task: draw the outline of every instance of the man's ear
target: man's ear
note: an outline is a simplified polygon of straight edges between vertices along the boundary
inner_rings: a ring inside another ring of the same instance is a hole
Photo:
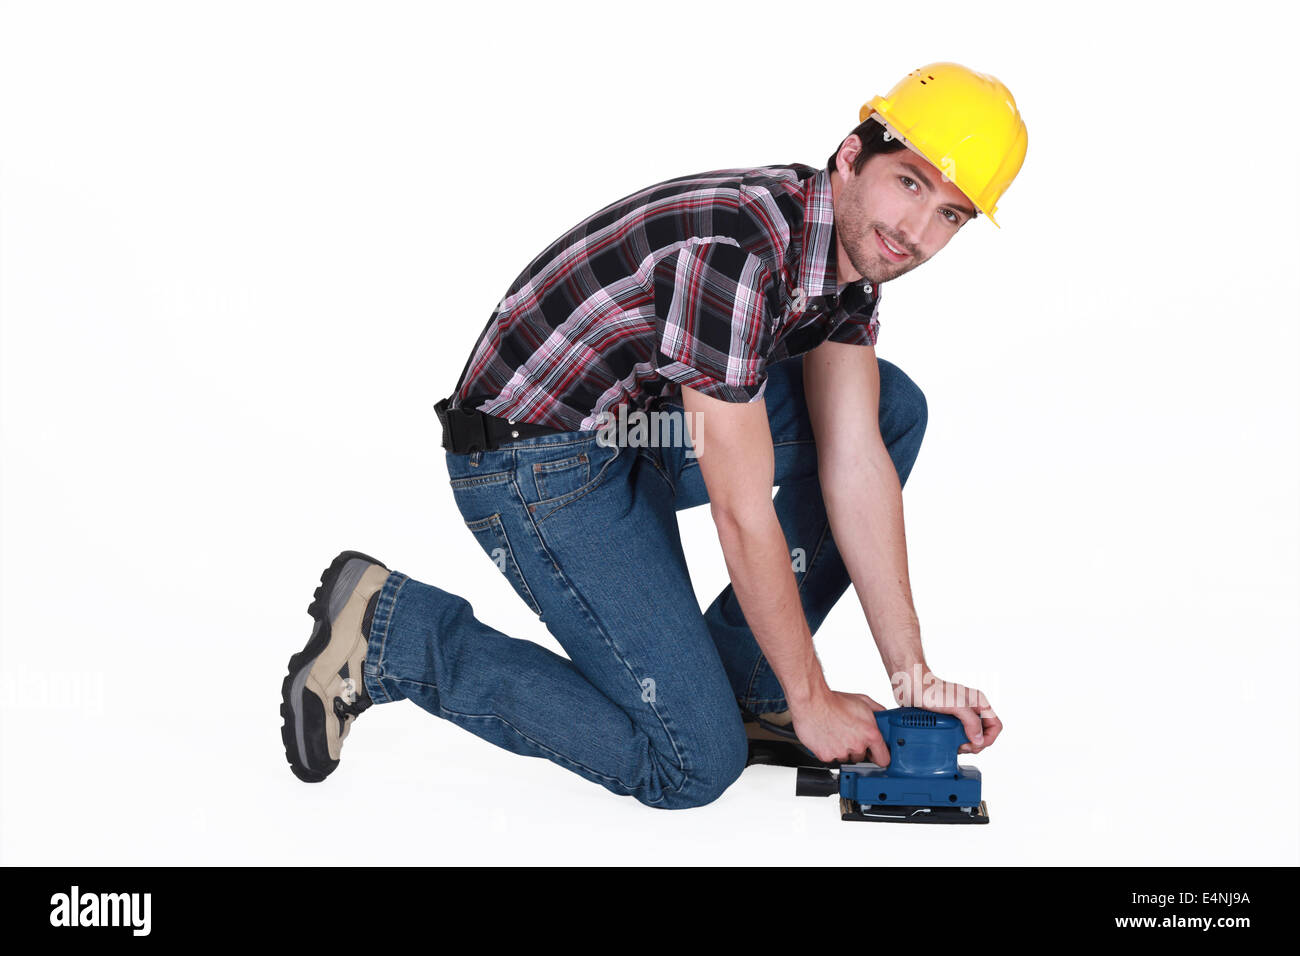
[[[846,159],[846,165],[848,168],[848,178],[855,175],[852,168],[855,160],[860,153],[863,147],[861,139],[855,134],[850,134],[841,146],[841,153],[837,155],[837,168],[838,166],[838,160],[842,154],[845,146],[856,147],[851,149],[851,153]],[[842,178],[846,178],[844,173],[840,173]]]

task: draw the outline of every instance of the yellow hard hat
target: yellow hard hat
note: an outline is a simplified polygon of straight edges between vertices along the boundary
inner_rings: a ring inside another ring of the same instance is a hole
[[[892,134],[929,161],[999,228],[993,216],[998,201],[1020,170],[1027,151],[1027,130],[1009,89],[994,77],[951,62],[936,62],[912,71],[883,97],[875,96],[860,109],[860,123],[874,112]]]

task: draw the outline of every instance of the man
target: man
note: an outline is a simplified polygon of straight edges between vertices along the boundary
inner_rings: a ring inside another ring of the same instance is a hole
[[[289,762],[300,779],[317,782],[333,771],[355,718],[371,705],[406,699],[512,752],[544,757],[613,791],[659,808],[694,807],[716,800],[747,765],[748,725],[786,732],[822,762],[889,761],[868,696],[829,688],[813,650],[812,635],[852,582],[899,702],[959,716],[975,753],[994,742],[1003,726],[978,691],[938,679],[926,663],[908,581],[901,495],[926,426],[925,397],[899,369],[875,356],[880,286],[931,258],[981,211],[989,217],[1024,160],[1026,133],[1009,91],[994,78],[948,62],[916,70],[860,111],[860,122],[820,171],[800,164],[710,171],[649,186],[591,215],[551,244],[516,279],[488,322],[449,399],[438,404],[451,488],[470,533],[569,654],[567,658],[479,622],[466,600],[354,552],[341,553],[324,573],[310,610],[316,628],[284,678],[283,735]],[[732,583],[700,614],[678,535],[676,511],[709,503]],[[647,431],[671,440],[633,440],[610,422],[630,412],[663,419]]]

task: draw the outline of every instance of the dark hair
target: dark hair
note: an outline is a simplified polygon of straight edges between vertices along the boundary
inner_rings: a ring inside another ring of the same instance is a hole
[[[883,139],[886,132],[884,124],[878,121],[873,113],[848,135],[857,135],[863,145],[852,165],[854,175],[859,174],[871,155],[891,153],[908,148],[898,136],[887,140]],[[828,157],[827,170],[832,172],[836,167],[836,159],[844,141],[840,141],[839,147]],[[979,215],[978,208],[972,218]]]

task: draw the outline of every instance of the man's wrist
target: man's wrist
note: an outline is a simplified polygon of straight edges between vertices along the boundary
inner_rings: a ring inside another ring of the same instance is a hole
[[[906,660],[897,666],[888,668],[891,688],[895,701],[902,706],[919,706],[925,691],[927,679],[931,679],[932,672],[923,657]]]
[[[918,674],[923,675],[930,672],[929,666],[925,659],[923,654],[904,654],[896,656],[882,654],[882,660],[891,678],[897,673]]]
[[[831,692],[819,664],[806,672],[802,677],[791,681],[788,687],[783,685],[787,703],[792,711],[805,709],[821,700]]]
[[[897,673],[904,672],[910,673],[919,667],[923,673],[928,671],[923,651],[919,626],[914,617],[893,629],[880,624],[873,628],[873,634],[882,634],[882,638],[876,641],[882,662],[891,678]]]

